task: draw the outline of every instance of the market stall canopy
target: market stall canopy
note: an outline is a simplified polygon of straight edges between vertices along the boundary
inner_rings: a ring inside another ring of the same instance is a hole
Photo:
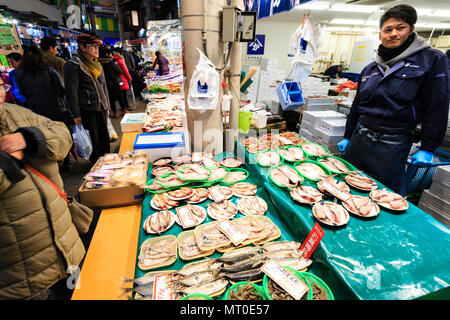
[[[245,11],[257,11],[257,19],[265,18],[282,12],[288,11],[302,4],[313,1],[314,0],[281,0],[277,1],[269,0],[262,0],[258,1],[252,0],[244,0]]]

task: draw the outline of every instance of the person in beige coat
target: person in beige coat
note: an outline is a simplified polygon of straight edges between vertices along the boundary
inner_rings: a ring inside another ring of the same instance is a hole
[[[48,183],[24,167],[25,163],[41,172],[63,191],[63,185],[57,161],[64,159],[72,144],[70,134],[64,123],[52,121],[25,108],[15,105],[4,103],[5,92],[10,88],[0,81],[0,299],[42,299],[44,293],[56,283],[74,273],[85,255],[85,248],[74,225],[66,202]]]

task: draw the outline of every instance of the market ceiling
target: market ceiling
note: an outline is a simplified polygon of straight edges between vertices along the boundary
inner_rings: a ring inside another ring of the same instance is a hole
[[[418,20],[416,24],[416,31],[422,31],[441,30],[450,29],[450,0],[342,0],[313,0],[287,12],[280,13],[268,18],[261,19],[266,21],[287,22],[297,21],[300,23],[304,13],[309,12],[314,22],[331,27],[338,27],[342,26],[351,27],[369,27],[377,29],[379,19],[385,10],[393,6],[400,4],[409,4],[415,7],[418,12]]]

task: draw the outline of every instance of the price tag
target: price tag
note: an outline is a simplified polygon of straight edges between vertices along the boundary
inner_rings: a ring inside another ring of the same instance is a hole
[[[238,245],[247,238],[247,235],[246,235],[234,224],[229,220],[227,219],[223,219],[222,221],[218,222],[215,226],[223,233],[232,241],[234,245]]]
[[[318,223],[316,222],[307,238],[306,239],[302,244],[300,248],[303,252],[303,256],[305,259],[309,259],[309,258],[312,254],[320,242],[324,235],[324,232]]]
[[[277,263],[271,260],[263,265],[261,269],[264,273],[274,281],[295,299],[300,300],[310,288],[303,282],[290,272]]]
[[[185,206],[181,207],[177,207],[176,209],[178,216],[178,217],[183,228],[188,228],[197,225],[197,222],[192,213],[191,210],[190,206]]]
[[[215,186],[210,189],[210,193],[215,202],[221,202],[225,200],[226,198],[225,194],[224,194],[219,186]]]
[[[200,175],[204,175],[209,173],[208,171],[197,164],[193,164],[191,167],[196,173]]]
[[[324,189],[339,199],[345,202],[349,201],[352,196],[347,192],[339,188],[325,180],[323,180],[319,182],[318,181],[317,185],[322,188]]]
[[[279,168],[283,174],[285,174],[292,182],[296,184],[296,183],[301,182],[301,178],[292,171],[291,168],[290,168],[286,166],[281,166],[283,167],[279,167]]]
[[[171,281],[171,275],[169,274],[157,274],[159,275],[155,275],[154,279],[153,296],[153,300],[173,300],[173,285]]]
[[[203,156],[202,152],[193,152],[192,155],[192,161],[194,162],[198,162],[202,161],[203,157]]]

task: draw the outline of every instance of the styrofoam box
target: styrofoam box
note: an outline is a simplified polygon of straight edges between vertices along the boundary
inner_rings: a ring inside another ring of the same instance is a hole
[[[343,133],[338,135],[331,135],[319,129],[314,129],[313,135],[319,143],[320,144],[326,144],[328,145],[337,143],[343,139]]]
[[[303,108],[304,111],[337,111],[338,108],[336,103],[332,105],[322,105],[308,106],[304,105]]]
[[[329,96],[318,98],[311,98],[307,96],[304,97],[305,101],[305,105],[312,105],[310,106],[317,105],[329,105],[334,104],[334,100],[335,98],[331,96]]]
[[[305,129],[302,125],[300,128],[299,135],[306,139],[310,141],[312,141],[313,137],[312,132],[306,128]]]
[[[437,197],[443,199],[450,199],[450,187],[441,183],[438,181],[433,181],[429,190],[430,192],[431,193]]]
[[[317,129],[322,131],[330,135],[337,135],[342,136],[345,132],[346,123],[346,119],[345,118],[337,119],[329,119],[325,118],[319,120],[318,123]]]
[[[448,218],[445,216],[444,216],[438,211],[436,209],[431,207],[426,204],[422,203],[419,203],[418,206],[419,208],[437,220],[441,223],[445,225],[450,228],[450,218]]]
[[[184,133],[182,132],[167,132],[165,133],[144,133],[138,134],[134,143],[134,150],[140,150],[147,153],[150,162],[162,157],[174,157],[186,153]]]
[[[302,122],[303,126],[303,122],[308,123],[314,128],[317,128],[318,125],[320,120],[325,119],[329,120],[334,119],[346,119],[346,115],[335,111],[333,110],[326,110],[322,111],[303,111]]]
[[[122,132],[142,132],[142,128],[144,125],[147,114],[145,113],[126,113],[120,122]]]
[[[424,190],[418,205],[419,209],[420,208],[431,215],[436,219],[441,222],[448,225],[448,222],[450,222],[450,203],[438,198],[429,192],[429,190]]]
[[[443,184],[448,187],[450,187],[450,165],[446,165],[444,166],[438,166],[435,172],[433,179],[433,184],[435,181]]]

